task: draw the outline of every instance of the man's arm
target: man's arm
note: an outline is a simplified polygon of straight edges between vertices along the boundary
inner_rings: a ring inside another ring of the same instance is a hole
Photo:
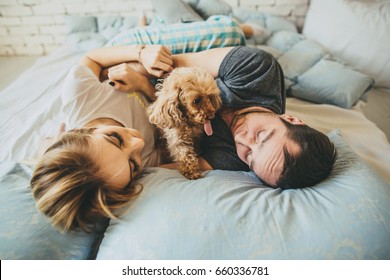
[[[206,69],[213,77],[217,77],[220,66],[223,60],[228,53],[233,47],[226,47],[224,48],[217,48],[203,51],[195,53],[189,53],[173,55],[174,67],[202,67]]]

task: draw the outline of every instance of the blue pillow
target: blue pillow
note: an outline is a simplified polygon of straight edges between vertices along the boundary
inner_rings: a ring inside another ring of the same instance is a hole
[[[165,1],[157,0],[150,0],[154,10],[160,16],[164,23],[168,24],[177,23],[186,23],[199,21],[203,21],[203,18],[195,12],[191,6],[187,3],[180,0],[163,0]]]
[[[68,34],[69,33],[70,33],[90,32],[94,33],[98,31],[97,21],[96,17],[92,16],[87,16],[69,15],[65,15],[65,21]]]
[[[205,19],[207,19],[211,16],[216,15],[231,15],[232,13],[232,8],[226,1],[220,0],[183,0],[186,2],[201,16]]]
[[[65,234],[61,233],[49,224],[46,218],[36,209],[35,204],[30,188],[30,181],[32,170],[29,166],[23,164],[10,162],[2,162],[0,168],[0,259],[5,260],[14,260],[18,259],[29,260],[58,259],[94,259],[96,255],[96,250],[105,230],[107,223],[103,223],[97,227],[95,232],[89,234],[82,232],[74,232]]]
[[[120,219],[111,221],[98,253],[97,259],[390,259],[390,186],[363,162],[359,158],[345,143],[339,133],[336,131],[329,134],[330,139],[334,142],[339,154],[333,172],[329,178],[314,187],[302,189],[288,190],[274,189],[263,186],[253,173],[225,171],[216,170],[205,173],[205,177],[195,181],[188,181],[176,171],[158,168],[151,169],[152,173],[143,179],[144,190],[140,197],[131,204],[126,214]]]
[[[276,57],[282,68],[286,79],[286,90],[288,95],[317,103],[335,105],[344,108],[351,108],[357,101],[366,99],[368,90],[373,86],[373,79],[334,59],[330,56],[326,49],[316,42],[308,39],[303,35],[295,32],[287,31],[277,31],[266,41],[268,48],[274,48],[282,53]]]

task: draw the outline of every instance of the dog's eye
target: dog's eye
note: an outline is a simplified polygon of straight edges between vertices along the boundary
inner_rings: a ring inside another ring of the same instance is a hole
[[[193,100],[193,104],[197,105],[200,104],[200,103],[202,99],[203,98],[199,97]]]

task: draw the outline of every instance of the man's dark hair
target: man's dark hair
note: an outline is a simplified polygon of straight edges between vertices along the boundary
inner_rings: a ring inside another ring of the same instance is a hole
[[[290,154],[285,146],[284,151],[284,157],[285,161],[281,175],[277,182],[277,186],[284,189],[310,187],[320,182],[329,176],[332,170],[334,164],[337,157],[337,153],[333,143],[329,139],[326,135],[306,125],[295,125],[281,118],[287,129],[286,135],[290,140],[299,145],[300,151],[296,154]]]

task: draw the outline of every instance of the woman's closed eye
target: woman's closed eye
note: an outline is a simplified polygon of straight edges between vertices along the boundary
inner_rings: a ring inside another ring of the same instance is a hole
[[[137,173],[140,169],[140,167],[138,163],[132,158],[129,158],[129,161],[132,165],[133,163],[134,168],[133,169],[133,173]]]
[[[132,158],[129,158],[130,173],[130,177],[131,179],[140,171],[140,167],[138,163]]]
[[[115,132],[113,132],[108,135],[115,143],[119,148],[123,146],[124,141],[122,136],[119,134]]]

